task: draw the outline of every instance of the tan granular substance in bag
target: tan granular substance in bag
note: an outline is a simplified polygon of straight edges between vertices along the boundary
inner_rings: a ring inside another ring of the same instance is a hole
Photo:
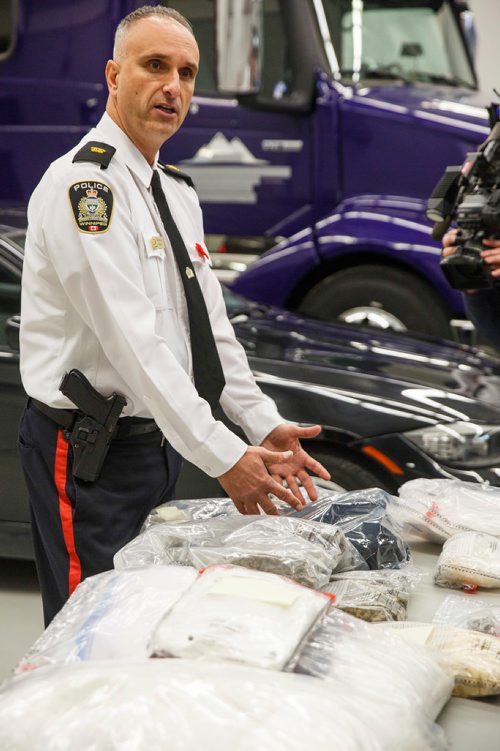
[[[438,624],[434,625],[415,622],[385,623],[385,628],[389,627],[399,632],[401,636],[414,641],[411,636],[411,631],[420,628],[424,634],[424,644],[440,653],[441,663],[453,673],[455,682],[453,695],[461,697],[476,697],[500,695],[500,638],[487,634]]]

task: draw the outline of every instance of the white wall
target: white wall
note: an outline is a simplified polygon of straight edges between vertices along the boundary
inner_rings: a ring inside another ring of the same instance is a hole
[[[476,66],[479,78],[480,88],[493,100],[498,101],[500,97],[496,97],[493,92],[494,87],[500,92],[500,0],[468,0],[469,7],[474,14],[478,42],[476,58]]]

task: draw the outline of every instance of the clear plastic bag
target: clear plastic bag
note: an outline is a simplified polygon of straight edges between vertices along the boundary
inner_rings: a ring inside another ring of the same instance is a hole
[[[202,522],[190,522],[174,524],[155,524],[126,545],[115,555],[114,564],[116,569],[174,563],[200,568],[215,564],[231,564],[282,575],[315,589],[322,589],[327,583],[333,571],[356,567],[364,564],[338,527],[284,516],[246,516],[238,514],[234,516],[212,518]]]
[[[441,664],[453,674],[454,678],[453,696],[470,697],[492,696],[500,694],[500,640],[490,635],[444,625],[413,622],[408,622],[386,624],[385,627],[394,629],[395,633],[404,639],[423,644],[439,653]],[[371,628],[381,628],[377,625]]]
[[[500,637],[500,606],[493,606],[484,600],[464,594],[462,595],[450,595],[446,597],[432,618],[433,623],[478,631],[493,636]]]
[[[237,515],[240,513],[235,506],[231,498],[226,497],[224,498],[212,498],[170,501],[160,505],[153,509],[146,519],[141,531],[144,531],[154,524],[169,523],[176,523],[194,521],[204,521],[211,518]]]
[[[430,651],[419,645],[406,644],[383,629],[389,624],[368,624],[332,607],[312,632],[287,669],[321,678],[328,681],[334,680],[345,686],[345,690],[360,692],[370,690],[377,697],[401,709],[416,708],[431,719],[435,719],[451,695],[453,680],[450,670],[442,666]]]
[[[453,536],[446,541],[437,562],[435,571],[434,582],[440,586],[455,588],[462,588],[469,591],[473,591],[478,588],[500,588],[500,540],[496,537],[487,534],[472,532],[465,532]]]
[[[416,711],[374,700],[363,691],[354,693],[341,684],[333,685],[307,676],[262,670],[227,663],[221,664],[177,659],[122,663],[97,662],[63,666],[49,666],[13,679],[0,694],[0,748],[18,751],[119,751],[200,751],[303,751],[310,748],[316,751],[402,751],[445,751],[447,745],[442,730]]]
[[[338,526],[360,554],[370,569],[397,568],[407,563],[410,558],[409,549],[402,535],[402,528],[393,514],[394,497],[379,488],[372,488],[364,490],[354,491],[342,494],[332,494],[306,506],[300,511],[288,511],[287,514],[295,518],[308,519]]]
[[[411,539],[442,543],[455,534],[466,531],[477,531],[500,536],[500,489],[482,484],[457,480],[435,479],[416,479],[403,484],[399,489],[399,498],[396,504],[396,515],[404,526],[405,534]]]
[[[17,665],[16,672],[22,672],[53,663],[71,663],[89,660],[110,659],[125,660],[149,658],[147,646],[153,627],[172,604],[184,593],[197,577],[197,570],[190,567],[162,566],[122,571],[108,571],[88,578],[80,583],[62,609]]]
[[[150,655],[154,657],[178,657],[208,660],[228,660],[267,669],[282,670],[315,622],[331,603],[331,597],[304,587],[289,579],[264,572],[259,572],[235,566],[211,566],[205,570],[164,616],[154,629],[149,646]]]
[[[334,574],[331,583],[323,590],[336,596],[335,605],[342,610],[358,618],[371,622],[399,620],[405,620],[407,616],[407,607],[410,594],[424,574],[417,568],[410,564],[400,569],[383,569],[379,571],[357,571]]]
[[[141,530],[144,531],[154,524],[161,523],[177,523],[187,521],[204,521],[211,518],[232,516],[241,514],[230,497],[217,497],[215,498],[173,500],[155,507],[147,517]],[[281,513],[286,513],[291,507],[271,493],[271,499]],[[332,496],[331,492],[317,484],[313,478],[318,498]],[[305,504],[310,502],[307,493],[303,487],[299,485]]]

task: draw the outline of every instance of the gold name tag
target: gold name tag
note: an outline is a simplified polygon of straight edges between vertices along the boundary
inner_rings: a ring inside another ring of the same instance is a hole
[[[161,237],[157,236],[152,236],[150,239],[150,244],[152,249],[155,250],[163,250],[165,246],[164,241]]]

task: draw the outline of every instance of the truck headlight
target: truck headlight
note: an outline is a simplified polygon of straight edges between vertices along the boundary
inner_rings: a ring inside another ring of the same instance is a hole
[[[438,425],[408,432],[403,435],[435,460],[453,465],[458,464],[469,467],[478,467],[496,464],[500,464],[500,425],[480,425],[468,422],[457,422],[447,425]]]

